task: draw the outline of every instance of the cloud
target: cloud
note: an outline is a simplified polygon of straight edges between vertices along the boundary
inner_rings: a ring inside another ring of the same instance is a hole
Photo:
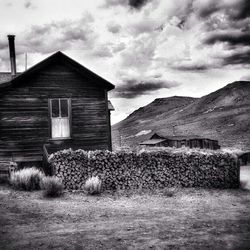
[[[240,0],[186,0],[188,1],[177,0],[173,2],[165,1],[160,1],[156,4],[157,1],[107,1],[110,5],[128,6],[139,9],[146,5],[148,6],[143,11],[125,12],[132,17],[119,33],[120,38],[126,37],[125,42],[126,46],[119,55],[119,60],[118,65],[124,70],[141,74],[157,68],[162,72],[169,70],[194,73],[207,71],[227,65],[246,63],[248,56],[241,53],[241,49],[247,48],[250,43],[250,22],[247,9],[250,1]],[[118,14],[123,9],[118,9]]]
[[[8,41],[6,36],[4,40],[3,41],[3,37],[0,41],[0,51],[3,50],[7,50],[8,48]]]
[[[96,36],[96,35],[91,28],[91,24],[82,20],[78,20],[76,21],[61,21],[56,23],[52,23],[41,26],[32,26],[30,30],[26,34],[22,40],[23,45],[28,48],[29,52],[38,52],[42,54],[50,53],[59,50],[65,50],[71,48],[72,45],[77,43],[80,45],[79,49],[93,48]]]
[[[219,0],[221,1],[213,0],[203,0],[205,1],[198,0],[194,0],[192,4],[193,9],[199,16],[203,18],[207,18],[214,14],[221,13],[219,14],[224,14],[224,15],[231,20],[241,20],[249,17],[250,15],[250,4],[249,0]]]
[[[233,65],[249,65],[250,33],[250,1],[246,0],[225,0],[219,1],[211,0],[201,1],[195,0],[193,3],[193,10],[196,15],[201,18],[203,33],[199,38],[203,49],[210,49],[211,52],[217,50],[218,54],[212,53],[209,56],[210,59],[220,60],[220,66]],[[213,67],[214,63],[210,63],[211,67]]]
[[[181,28],[179,29],[184,29],[186,21],[187,20],[183,19],[177,24],[177,27]]]
[[[130,78],[125,78],[122,85],[116,87],[116,88],[113,93],[114,97],[126,98],[130,99],[138,97],[142,95],[149,94],[150,94],[155,91],[162,89],[168,89],[181,85],[177,82],[171,81],[167,81],[162,79],[150,77],[147,78],[142,80],[141,77],[132,77]]]
[[[156,20],[148,18],[144,18],[140,20],[136,20],[132,22],[130,22],[127,26],[127,28],[131,34],[135,35],[139,35],[145,33],[150,33],[156,31],[160,31],[159,28],[162,24],[162,21],[160,20]]]
[[[240,8],[236,16],[234,17],[240,19],[244,19],[248,17],[250,17],[250,1],[248,0],[242,0],[241,3]]]
[[[140,9],[148,3],[152,1],[153,0],[105,0],[105,3],[100,7],[108,8],[120,6],[127,6],[133,9],[137,9],[138,10]]]
[[[105,0],[104,4],[99,7],[106,8],[110,8],[120,6],[126,6],[127,4],[127,0]]]
[[[9,2],[8,1],[5,5],[5,6],[10,7],[14,6],[13,5],[13,3]]]
[[[112,51],[113,53],[117,53],[122,51],[126,48],[125,43],[121,42],[123,43],[115,44],[112,46]]]
[[[233,53],[233,54],[223,58],[223,64],[226,65],[236,65],[240,64],[245,65],[250,65],[250,49],[246,51],[238,51]]]
[[[249,75],[245,75],[240,78],[241,81],[250,81],[250,73]]]
[[[94,49],[93,48],[93,52],[91,52],[92,55],[98,57],[112,57],[113,55],[110,48],[109,49],[109,44],[99,44],[101,45],[96,45]]]
[[[212,67],[204,63],[192,63],[190,64],[182,64],[173,66],[170,68],[182,71],[192,71],[194,72],[207,70],[208,69]]]
[[[39,59],[57,51],[62,51],[66,52],[72,50],[84,56],[92,56],[97,58],[102,57],[112,57],[111,49],[101,47],[99,39],[99,35],[94,28],[94,17],[88,13],[84,13],[79,19],[54,21],[46,24],[31,26],[20,32],[16,33],[16,47],[17,65],[19,59],[21,64],[23,64],[23,55],[28,52],[29,56],[29,64],[31,65]],[[1,69],[5,70],[9,68],[8,41],[7,37],[0,37],[0,47]]]
[[[108,31],[114,34],[119,33],[121,29],[121,25],[113,22],[114,21],[110,22],[107,24],[107,27]]]
[[[34,9],[35,8],[33,4],[30,0],[28,0],[24,3],[24,7],[27,9],[32,9],[30,8]]]
[[[77,45],[79,49],[84,50],[88,50],[94,47],[97,36],[92,26],[94,20],[93,16],[88,13],[84,13],[80,19],[70,20],[62,20],[57,22],[53,22],[41,25],[34,25],[22,32],[16,35],[16,39],[18,43],[16,51],[17,55],[25,53],[25,52],[46,54],[61,50],[63,51],[71,48]],[[7,38],[0,41],[0,56],[8,46]]]
[[[120,62],[121,68],[128,68],[132,69],[132,68],[138,71],[143,72],[147,71],[150,66],[152,65],[156,47],[156,40],[152,39],[151,35],[147,35],[145,34],[136,39],[132,40],[127,46],[126,49],[121,52],[120,56],[121,60]]]
[[[207,37],[206,38],[204,42],[207,44],[214,44],[220,42],[225,42],[229,44],[234,46],[237,45],[244,45],[249,46],[250,44],[250,33],[244,33],[240,31],[234,31],[232,32],[224,31],[222,32],[216,32],[211,34]]]
[[[129,0],[129,6],[136,9],[140,9],[150,1],[151,0]]]

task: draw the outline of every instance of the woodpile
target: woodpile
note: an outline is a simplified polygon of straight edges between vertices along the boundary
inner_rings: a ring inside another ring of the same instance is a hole
[[[220,188],[239,188],[239,168],[237,159],[233,154],[218,152],[219,151],[206,153],[196,150],[192,152],[179,151],[175,152],[170,150],[166,151],[136,152],[126,152],[94,151],[74,150],[69,149],[57,152],[49,157],[49,159],[53,174],[62,180],[66,189],[83,189],[86,180],[90,177],[97,176],[101,179],[104,189],[133,189],[140,188],[155,189],[174,186],[191,187]]]

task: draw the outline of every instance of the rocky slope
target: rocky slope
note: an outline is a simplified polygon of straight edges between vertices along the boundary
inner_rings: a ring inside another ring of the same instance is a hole
[[[214,92],[200,98],[182,97],[175,96],[173,97],[156,99],[148,105],[140,108],[132,113],[125,119],[112,127],[113,142],[114,147],[125,146],[136,146],[142,141],[149,138],[154,132],[159,131],[172,135],[197,135],[219,140],[220,146],[227,147],[241,148],[245,150],[250,150],[250,82],[243,81],[234,82]]]

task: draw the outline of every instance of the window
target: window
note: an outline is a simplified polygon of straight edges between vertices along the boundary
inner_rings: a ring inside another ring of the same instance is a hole
[[[70,99],[60,98],[56,98],[58,99],[50,99],[50,107],[51,127],[51,134],[52,138],[70,138]]]

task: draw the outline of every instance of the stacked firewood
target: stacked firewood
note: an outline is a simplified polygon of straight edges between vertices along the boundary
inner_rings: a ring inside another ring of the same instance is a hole
[[[179,151],[181,152],[164,151],[142,152],[127,152],[121,151],[117,152],[103,151],[88,151],[78,150],[74,151],[70,149],[57,152],[50,156],[50,164],[53,170],[54,175],[60,178],[67,189],[83,189],[86,180],[93,176],[98,176],[102,181],[102,185],[104,189],[133,189],[140,188],[153,189],[176,186],[189,187],[236,188],[239,186],[239,168],[236,157],[230,154],[220,152],[206,153],[197,151],[191,152]]]

